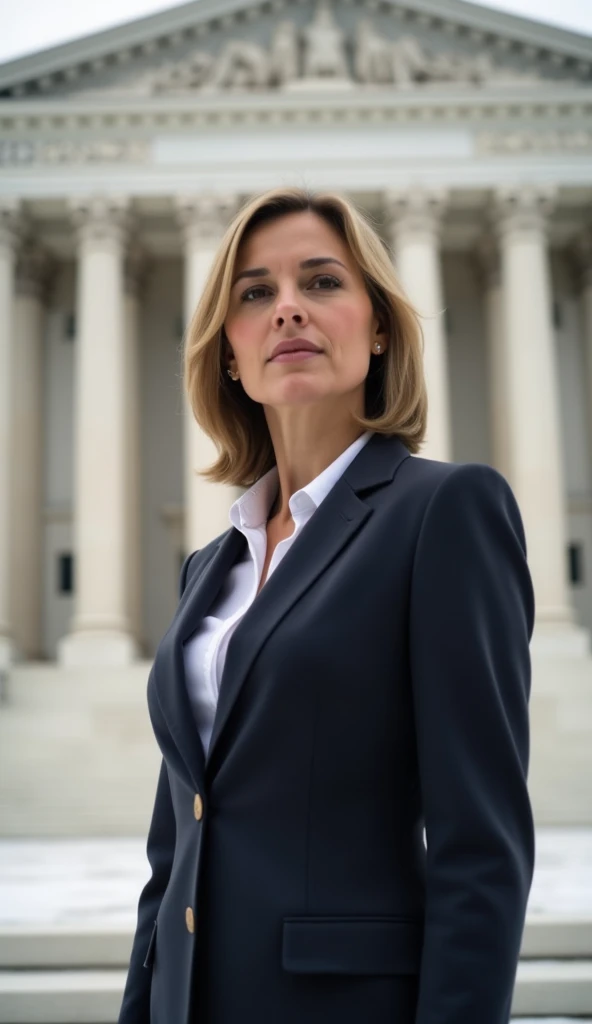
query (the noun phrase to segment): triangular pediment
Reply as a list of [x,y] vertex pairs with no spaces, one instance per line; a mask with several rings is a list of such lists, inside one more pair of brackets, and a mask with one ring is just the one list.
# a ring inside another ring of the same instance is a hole
[[159,14],[0,66],[0,93],[7,98],[76,98],[120,95],[149,96],[225,93],[369,88],[405,90],[434,86],[476,88],[562,83],[592,84],[592,39],[458,0],[264,0],[197,0]]

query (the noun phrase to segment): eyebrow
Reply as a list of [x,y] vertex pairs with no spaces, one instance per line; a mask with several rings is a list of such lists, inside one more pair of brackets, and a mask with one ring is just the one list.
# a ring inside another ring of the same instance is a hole
[[[337,264],[347,270],[347,267],[340,261],[333,257],[316,257],[302,261],[299,265],[301,269],[308,269],[329,264]],[[232,288],[240,280],[247,277],[252,278],[257,278],[267,276],[271,273],[268,268],[260,267],[245,270],[238,274],[233,283]]]

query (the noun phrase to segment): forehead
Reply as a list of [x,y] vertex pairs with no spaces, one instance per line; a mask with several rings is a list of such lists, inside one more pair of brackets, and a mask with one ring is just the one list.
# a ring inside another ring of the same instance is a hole
[[236,269],[240,271],[246,268],[263,266],[271,268],[274,264],[294,262],[317,256],[334,256],[350,267],[355,262],[346,244],[334,228],[320,216],[310,210],[283,215],[257,227],[248,236],[240,246],[237,256]]

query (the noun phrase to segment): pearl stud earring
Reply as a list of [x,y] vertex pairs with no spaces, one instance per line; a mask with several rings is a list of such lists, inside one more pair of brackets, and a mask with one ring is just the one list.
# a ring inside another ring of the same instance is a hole
[[376,354],[379,354],[382,350],[382,345],[378,342],[376,342],[374,346],[374,350]]
[[232,369],[228,368],[227,367],[227,372],[229,376],[233,381],[237,381],[239,378],[239,374],[232,371]]

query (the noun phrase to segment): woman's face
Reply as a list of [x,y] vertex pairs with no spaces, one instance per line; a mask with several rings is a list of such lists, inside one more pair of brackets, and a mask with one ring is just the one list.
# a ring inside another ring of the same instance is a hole
[[[361,274],[345,243],[328,223],[313,212],[308,211],[285,215],[255,229],[239,249],[225,328],[230,348],[227,356],[228,366],[240,375],[243,388],[254,401],[270,407],[343,399],[348,408],[360,414],[364,414],[364,382],[368,372],[371,353],[378,336],[384,353],[386,342],[377,321]],[[277,352],[277,345],[289,341],[292,352]]]

